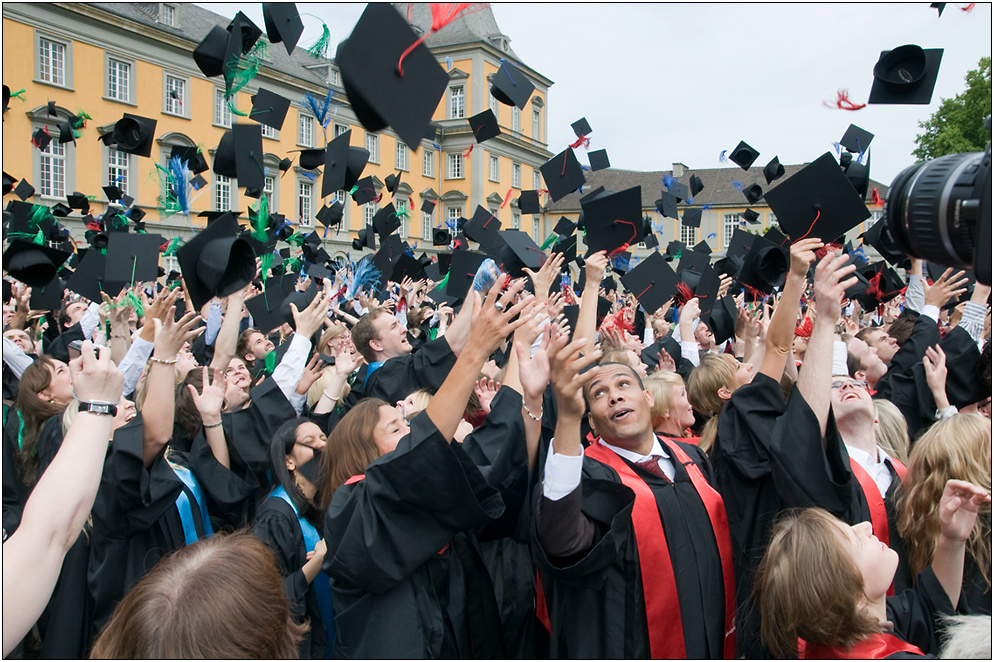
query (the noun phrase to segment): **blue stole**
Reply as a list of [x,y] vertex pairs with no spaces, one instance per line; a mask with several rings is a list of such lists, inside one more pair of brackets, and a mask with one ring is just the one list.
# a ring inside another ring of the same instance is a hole
[[368,381],[368,380],[371,375],[385,363],[382,361],[376,361],[368,364],[367,370],[364,382],[364,387]]
[[[331,657],[334,639],[334,612],[330,587],[330,578],[321,570],[316,576],[311,584],[317,596],[322,620],[325,628],[327,641],[327,657]],[[283,487],[279,485],[270,496],[282,499],[290,506],[297,518],[305,543],[306,551],[310,552],[314,550],[321,537],[316,528],[305,518],[300,516],[297,508]]]
[[[205,496],[198,482],[189,469],[170,462],[169,466],[177,477],[193,495],[197,503],[202,519],[205,536],[206,537],[214,534],[206,505]],[[176,500],[176,506],[180,516],[186,545],[190,545],[199,539],[194,520],[192,508],[189,498],[185,491],[181,490]]]

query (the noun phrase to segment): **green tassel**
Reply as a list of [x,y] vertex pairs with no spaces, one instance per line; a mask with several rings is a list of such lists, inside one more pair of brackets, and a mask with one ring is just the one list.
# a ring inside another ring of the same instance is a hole
[[284,267],[283,272],[284,274],[295,271],[301,266],[301,260],[298,256],[293,258],[290,258],[284,261]]
[[262,243],[267,243],[267,231],[270,215],[268,205],[268,196],[262,195],[254,212],[254,216],[250,215],[251,222],[253,229],[251,235],[253,238]]
[[133,308],[138,316],[144,316],[144,311],[142,303],[139,297],[135,294],[133,290],[129,289],[126,294],[124,302],[128,305]]
[[93,118],[84,111],[78,109],[76,120],[72,124],[73,129],[79,129],[85,127],[85,121]]
[[446,275],[439,284],[436,288],[437,291],[442,291],[445,287],[447,284],[449,280],[449,273],[446,274]]
[[558,237],[558,236],[554,231],[546,238],[545,242],[541,245],[541,250],[545,251],[555,243]]
[[[226,68],[225,78],[226,84],[226,99],[230,102],[241,89],[254,79],[262,65],[262,61],[266,54],[268,47],[264,41],[259,40],[248,54],[232,58]],[[245,116],[242,112],[237,114]]]
[[26,91],[25,89],[21,89],[16,92],[11,93],[10,96],[11,99],[16,99],[20,101],[25,101],[25,97],[24,95]]
[[163,256],[167,256],[166,257],[174,255],[177,250],[185,243],[181,237],[175,237],[168,242],[166,250],[163,252]]
[[355,194],[358,190],[358,186],[357,184],[350,190],[348,195],[351,196]]
[[271,351],[266,356],[264,360],[264,370],[266,374],[271,375],[276,367],[276,351]]
[[46,224],[53,216],[49,207],[37,204],[33,206],[31,215],[28,220],[29,227],[33,230],[40,230],[43,224]]
[[319,58],[327,58],[327,54],[331,39],[331,35],[330,30],[326,24],[322,22],[322,35],[314,44],[307,48],[307,52],[314,57]]
[[289,237],[285,240],[287,244],[297,247],[301,247],[304,241],[304,235],[299,232],[295,232]]
[[239,110],[236,105],[233,98],[227,100],[228,107],[231,112],[236,115],[243,117],[247,117],[251,113],[246,113]]
[[435,340],[437,336],[438,329],[439,328],[435,327],[434,328],[430,328],[428,331],[428,335],[430,340]]
[[260,258],[260,267],[261,279],[264,281],[268,280],[269,276],[268,272],[274,259],[274,253],[270,252],[266,252]]

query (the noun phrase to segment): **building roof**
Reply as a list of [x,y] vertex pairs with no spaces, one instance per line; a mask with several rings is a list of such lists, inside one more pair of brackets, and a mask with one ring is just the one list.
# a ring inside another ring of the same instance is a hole
[[[470,44],[482,41],[507,54],[516,61],[521,61],[510,47],[510,40],[500,29],[489,5],[485,5],[480,9],[464,14],[437,32],[428,36],[424,43],[430,48]],[[423,34],[430,28],[432,21],[429,3],[392,3],[405,18],[411,13],[410,23]],[[502,39],[508,43],[507,49],[502,48]]]
[[[755,207],[767,207],[764,200],[750,206],[745,196],[732,182],[737,182],[745,186],[759,184],[765,193],[805,167],[807,163],[796,165],[784,165],[785,175],[767,186],[761,167],[752,166],[747,172],[738,167],[728,168],[700,169],[694,170],[687,168],[677,180],[689,187],[690,175],[697,175],[702,181],[704,188],[694,199],[691,205],[681,202],[680,207],[701,207],[707,204],[718,206]],[[545,211],[552,213],[580,212],[580,197],[601,186],[610,191],[620,191],[641,185],[642,203],[643,209],[652,209],[664,190],[663,178],[673,175],[673,170],[657,171],[636,171],[613,168],[584,172],[587,181],[583,188],[583,193],[574,192],[557,201],[546,206]],[[872,190],[876,187],[881,198],[885,198],[888,186],[871,179],[868,188],[868,201],[872,195]]]
[[[184,2],[172,5],[176,12],[176,26],[165,25],[158,20],[160,3],[147,3],[87,3],[91,6],[120,17],[134,21],[154,29],[192,42],[191,51],[198,45],[216,24],[226,28],[232,19],[203,8],[192,3]],[[269,44],[265,34],[265,26],[259,26],[263,31],[261,39],[268,44],[265,68],[269,68],[322,87],[327,85],[325,76],[306,67],[310,66],[331,64],[331,60],[314,57],[299,45],[295,48],[292,56],[288,55],[283,44]]]

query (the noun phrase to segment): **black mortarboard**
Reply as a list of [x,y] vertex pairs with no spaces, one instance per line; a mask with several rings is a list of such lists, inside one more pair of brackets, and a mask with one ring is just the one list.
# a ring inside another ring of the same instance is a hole
[[665,260],[669,262],[676,258],[681,256],[683,251],[687,248],[684,242],[673,240],[668,243],[665,253]]
[[874,137],[873,134],[851,123],[840,141],[840,145],[850,152],[855,153],[861,153],[865,151]]
[[853,160],[845,170],[846,177],[862,201],[865,200],[868,189],[869,179],[870,157],[870,153],[866,152],[866,163]]
[[353,250],[362,250],[365,248],[375,249],[375,233],[372,227],[368,225],[358,232],[358,237],[352,241]]
[[750,204],[754,204],[763,198],[763,192],[761,186],[758,184],[751,184],[753,185],[744,186],[742,191],[749,203]]
[[689,181],[689,185],[691,197],[695,196],[704,189],[704,185],[701,179],[696,175],[691,175]]
[[553,231],[561,237],[566,237],[571,236],[575,231],[577,225],[568,218],[562,215],[555,226]]
[[422,199],[421,207],[421,211],[426,214],[433,214],[437,203],[436,201],[429,199]]
[[452,255],[448,271],[448,281],[445,291],[447,295],[459,298],[465,298],[469,292],[474,280],[477,271],[487,258],[484,254],[473,251],[464,250],[462,251],[455,251]]
[[480,113],[469,118],[469,123],[472,129],[476,142],[481,143],[502,134],[497,119],[491,110],[488,109]]
[[226,28],[230,35],[227,40],[224,63],[226,68],[225,75],[226,85],[230,88],[231,81],[230,68],[235,60],[242,55],[247,53],[251,50],[262,34],[262,30],[243,13],[239,10]]
[[581,167],[572,148],[568,148],[539,167],[553,203],[580,188],[586,181]]
[[56,274],[59,268],[73,253],[19,239],[12,241],[3,254],[3,266],[10,276],[31,287],[39,287],[49,283]]
[[433,229],[432,239],[433,237],[433,246],[447,246],[452,239],[452,235],[446,227],[439,227]]
[[316,215],[316,219],[326,227],[332,227],[340,223],[343,217],[344,209],[342,204],[337,199],[330,205],[323,206]]
[[693,250],[683,250],[677,272],[677,277],[699,301],[701,319],[706,322],[716,301],[717,295],[720,284],[720,278],[717,272],[711,267],[709,255]]
[[890,267],[883,260],[860,268],[856,272],[867,282],[868,286],[862,293],[854,296],[864,311],[872,311],[880,304],[885,303],[902,294],[905,284],[903,280],[896,271]]
[[589,135],[592,131],[585,117],[571,123],[571,127],[578,138]]
[[693,251],[709,256],[711,255],[712,251],[710,246],[706,240],[702,240],[692,248]]
[[759,218],[759,214],[755,211],[748,208],[744,211],[739,214],[747,223],[755,225],[760,223]]
[[[369,152],[364,149],[358,149],[354,154],[350,146],[351,130],[347,130],[333,139],[324,150],[319,150],[320,162],[313,166],[324,165],[322,184],[322,198],[331,195],[339,190],[350,190],[359,179],[369,157]],[[305,152],[301,152],[301,164],[305,159]],[[310,166],[311,155],[307,154],[306,158]]]
[[379,188],[373,176],[367,176],[356,183],[357,190],[352,195],[353,200],[358,206],[372,201],[376,198]]
[[673,271],[658,252],[654,252],[628,273],[621,277],[622,282],[627,290],[633,294],[648,314],[654,313],[672,297],[676,289],[677,278]]
[[2,186],[2,191],[3,195],[7,195],[13,190],[14,182],[19,181],[15,178],[4,171],[3,173]]
[[289,170],[293,163],[292,159],[288,157],[285,157],[279,161],[278,167],[282,174],[285,174]]
[[591,171],[597,171],[610,167],[610,163],[606,149],[591,151],[587,153]]
[[256,94],[252,96],[252,108],[248,118],[281,131],[290,104],[290,100],[276,93],[261,87]]
[[612,291],[617,291],[617,282],[614,277],[610,275],[606,275],[602,280],[600,284],[600,287],[609,292]]
[[150,156],[157,123],[157,120],[125,113],[122,118],[116,122],[110,139],[115,145],[117,150],[145,157]]
[[696,228],[700,227],[703,210],[699,208],[692,209],[685,209],[682,221],[683,226]]
[[587,256],[602,249],[610,253],[623,246],[633,246],[642,239],[641,187],[637,186],[618,192],[591,200],[581,206],[584,214],[586,232]]
[[208,185],[207,181],[202,175],[198,174],[190,180],[190,184],[195,191],[199,191]]
[[297,9],[294,3],[280,3],[262,3],[263,15],[268,39],[272,43],[283,43],[287,51],[288,55],[292,55],[293,50],[300,38],[304,28]]
[[654,248],[659,246],[658,238],[651,229],[647,232],[646,232],[642,242],[645,247],[649,249]]
[[237,236],[239,228],[234,216],[228,213],[209,224],[177,250],[176,256],[195,310],[199,310],[214,296],[224,297],[247,285],[255,276],[256,271],[255,252],[248,242]]
[[373,228],[381,239],[391,234],[401,226],[401,222],[397,215],[396,209],[392,203],[390,203],[376,212],[372,220]]
[[221,76],[224,72],[226,51],[229,34],[227,30],[219,25],[215,25],[198,45],[193,53],[193,59],[204,75],[208,77]]
[[726,295],[718,300],[712,310],[707,323],[712,332],[715,342],[719,344],[733,337],[737,318],[737,307],[734,300],[731,296]]
[[298,163],[301,168],[309,170],[315,169],[321,167],[325,162],[325,158],[326,148],[312,149],[299,150],[299,158]]
[[492,79],[491,93],[497,100],[506,105],[515,106],[523,110],[528,102],[535,87],[519,69],[506,60],[502,60],[501,66]]
[[58,310],[61,304],[62,298],[65,288],[65,282],[56,274],[49,282],[42,286],[32,287],[29,305],[31,310],[46,311],[51,311]]
[[728,157],[731,161],[739,166],[744,170],[748,170],[759,156],[759,152],[743,141],[740,141],[738,145],[734,148]]
[[[261,128],[260,124],[235,123],[231,130],[234,152],[237,182],[238,186],[246,189],[246,195],[250,197],[259,197],[265,184]],[[215,166],[221,158],[220,151],[215,155]],[[259,194],[250,195],[253,191]]]
[[420,144],[449,82],[449,76],[392,4],[368,3],[348,39],[339,45],[336,57],[345,90],[356,116],[366,129],[377,132],[389,125],[412,150],[416,150]]
[[79,209],[84,215],[89,211],[89,201],[86,195],[78,192],[66,195],[68,204],[71,209]]
[[382,274],[387,275],[391,274],[393,267],[404,252],[404,247],[401,238],[395,234],[391,234],[385,237],[381,236],[381,243],[379,248],[373,257],[373,263]]
[[107,253],[108,258],[104,276],[109,281],[122,281],[128,283],[145,282],[157,279],[158,271],[160,247],[165,241],[161,235],[117,232],[110,232]]
[[523,275],[523,268],[527,267],[533,271],[538,271],[544,263],[547,256],[528,234],[519,230],[504,230],[499,235],[506,245],[500,252],[500,265],[505,272],[516,278]]
[[766,193],[766,201],[776,216],[781,227],[795,241],[803,237],[813,237],[830,241],[871,216],[870,212],[853,188],[830,152],[826,153],[776,187]]
[[874,78],[867,104],[905,104],[926,105],[930,103],[944,49],[923,49],[919,46],[909,44],[887,51],[882,51],[873,71]]
[[173,146],[171,152],[171,157],[175,156],[179,156],[182,161],[186,161],[192,173],[197,174],[208,171],[209,167],[203,154],[197,146]]
[[481,249],[489,254],[499,252],[501,245],[499,234],[502,225],[498,218],[482,206],[477,206],[472,218],[465,223],[463,230],[466,236],[471,240],[479,243]]
[[776,155],[764,168],[763,173],[767,184],[769,184],[783,176],[786,171]]
[[62,217],[66,217],[70,215],[73,209],[60,202],[51,207],[51,213],[56,216]]
[[44,151],[52,140],[51,136],[43,129],[39,128],[32,136],[32,141],[38,149]]
[[285,320],[281,311],[281,306],[286,297],[286,293],[281,286],[278,278],[269,278],[266,282],[262,293],[246,301],[245,305],[252,317],[254,326],[264,334],[268,334],[272,330],[282,326]]
[[873,248],[892,265],[899,266],[907,259],[907,255],[903,251],[898,248],[893,239],[885,219],[880,219],[869,228],[863,235],[863,243],[869,245]]
[[57,107],[55,101],[51,100],[47,102],[47,112],[50,117],[57,117]]
[[34,188],[26,179],[22,179],[14,189],[14,192],[20,199],[26,201],[36,193]]
[[392,269],[390,280],[401,283],[406,276],[415,281],[425,279],[427,276],[425,268],[419,260],[404,251],[397,260]]
[[668,185],[668,191],[678,199],[682,201],[690,198],[691,197],[689,189],[686,185],[674,179]]
[[541,206],[539,200],[539,195],[538,191],[532,190],[523,190],[518,199],[518,206],[522,214],[537,214],[541,213]]
[[104,274],[108,257],[96,250],[87,250],[72,275],[67,281],[66,288],[77,293],[93,302],[102,303],[101,291],[115,297],[127,283],[119,282],[109,282],[104,279]]
[[679,218],[678,209],[677,205],[678,201],[676,197],[671,193],[664,191],[662,193],[662,197],[655,202],[656,209],[662,216],[674,219]]
[[738,255],[742,257],[742,267],[735,276],[738,281],[766,294],[771,293],[774,287],[781,285],[786,275],[789,264],[789,254],[787,250],[764,237],[755,235],[736,228],[727,252],[728,258]]
[[112,202],[120,200],[123,196],[123,193],[120,188],[116,185],[103,186],[102,189],[107,197],[108,201]]
[[58,143],[63,144],[70,142],[75,142],[75,134],[72,125],[69,121],[63,121],[58,124],[59,134]]

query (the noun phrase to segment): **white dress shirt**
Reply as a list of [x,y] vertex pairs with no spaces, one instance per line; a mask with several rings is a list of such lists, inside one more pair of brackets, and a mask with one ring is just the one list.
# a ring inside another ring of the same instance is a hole
[[[559,500],[573,492],[581,482],[583,455],[574,456],[555,453],[550,442],[543,480],[543,496],[554,501]],[[658,438],[654,438],[653,447],[648,455],[643,455],[611,445],[599,439],[604,446],[629,462],[638,463],[650,457],[655,457],[664,474],[672,481],[675,475],[675,468],[668,454],[663,448]]]

